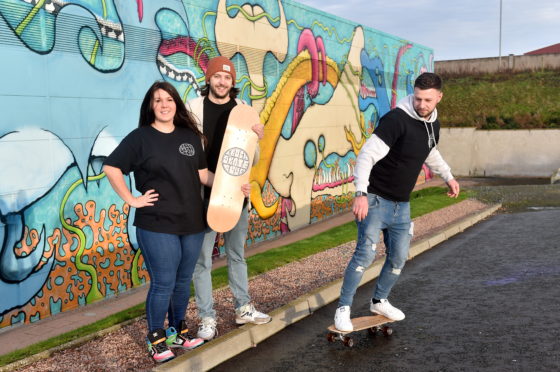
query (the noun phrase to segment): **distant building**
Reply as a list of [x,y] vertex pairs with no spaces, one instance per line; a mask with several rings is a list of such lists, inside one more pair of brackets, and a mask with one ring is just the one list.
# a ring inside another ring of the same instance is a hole
[[553,54],[560,54],[560,43],[558,43],[546,47],[535,50],[525,53],[523,54],[526,55],[532,55]]

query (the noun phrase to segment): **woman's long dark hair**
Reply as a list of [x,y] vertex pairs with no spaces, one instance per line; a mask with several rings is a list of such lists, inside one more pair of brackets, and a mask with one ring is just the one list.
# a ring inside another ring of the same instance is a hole
[[158,89],[162,89],[170,95],[174,101],[176,106],[176,112],[173,120],[173,124],[178,127],[183,127],[191,130],[200,137],[205,145],[208,143],[203,133],[199,129],[191,113],[186,109],[185,105],[176,89],[172,84],[165,81],[156,81],[148,90],[146,93],[140,108],[139,127],[148,126],[152,124],[155,120],[155,114],[153,110],[153,98],[155,93]]

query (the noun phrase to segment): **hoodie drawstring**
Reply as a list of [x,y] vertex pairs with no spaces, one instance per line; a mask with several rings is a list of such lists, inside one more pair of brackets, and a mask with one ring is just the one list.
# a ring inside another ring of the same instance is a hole
[[431,134],[428,128],[427,123],[426,121],[423,121],[425,128],[427,132],[428,138],[428,148],[431,149],[432,147],[432,142],[434,147],[437,147],[436,139],[435,138],[435,134],[433,126],[433,122],[430,122],[431,130]]

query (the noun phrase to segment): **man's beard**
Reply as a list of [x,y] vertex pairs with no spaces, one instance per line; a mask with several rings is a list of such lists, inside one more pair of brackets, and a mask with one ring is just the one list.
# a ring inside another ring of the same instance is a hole
[[222,99],[226,98],[229,94],[231,89],[228,89],[225,94],[221,95],[216,91],[212,85],[210,85],[210,91],[214,97],[219,98],[217,99]]
[[415,107],[414,109],[415,111],[418,116],[422,118],[429,119],[432,114],[433,113],[435,109],[431,111],[429,111],[426,115],[422,115]]

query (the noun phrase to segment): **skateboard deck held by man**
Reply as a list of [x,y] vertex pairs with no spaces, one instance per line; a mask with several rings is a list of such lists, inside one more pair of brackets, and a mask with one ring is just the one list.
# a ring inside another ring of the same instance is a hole
[[230,112],[218,160],[207,213],[207,221],[211,229],[217,232],[226,232],[231,230],[237,223],[240,217],[245,197],[241,190],[241,185],[249,183],[249,178],[258,139],[256,133],[250,128],[261,121],[256,110],[247,104],[238,104]]

